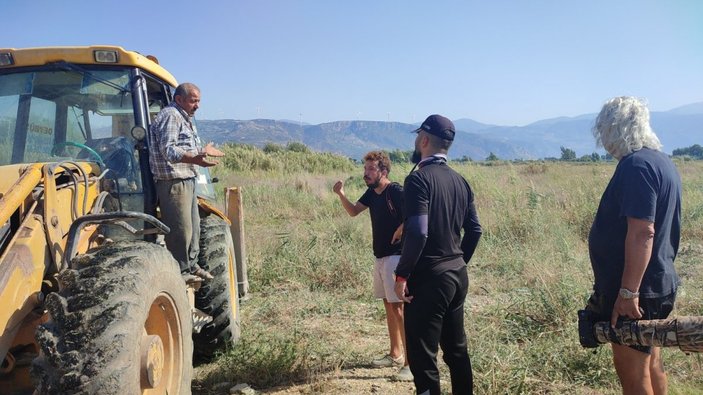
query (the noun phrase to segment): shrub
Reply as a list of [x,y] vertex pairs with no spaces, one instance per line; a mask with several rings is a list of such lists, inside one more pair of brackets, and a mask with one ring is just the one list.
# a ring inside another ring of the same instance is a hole
[[284,148],[280,145],[273,143],[268,143],[262,148],[263,152],[268,154],[273,153],[283,152]]
[[309,152],[309,148],[304,144],[300,142],[290,142],[289,144],[288,142],[286,149],[289,151],[296,152],[305,153]]
[[332,171],[350,171],[356,166],[349,158],[333,154],[312,152],[305,146],[300,143],[290,143],[285,151],[274,144],[269,144],[262,150],[250,145],[238,144],[226,144],[223,148],[225,156],[222,160],[224,167],[234,172],[248,172],[261,170],[291,174],[304,172],[309,173],[328,173]]

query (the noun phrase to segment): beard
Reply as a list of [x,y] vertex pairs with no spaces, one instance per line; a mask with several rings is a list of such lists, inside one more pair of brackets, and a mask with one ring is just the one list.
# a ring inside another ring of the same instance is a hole
[[417,164],[421,161],[422,157],[421,158],[421,154],[418,150],[414,150],[414,151],[410,159],[412,163]]
[[366,178],[365,176],[364,180],[367,186],[368,187],[374,189],[378,187],[380,183],[380,177],[373,181],[369,178]]

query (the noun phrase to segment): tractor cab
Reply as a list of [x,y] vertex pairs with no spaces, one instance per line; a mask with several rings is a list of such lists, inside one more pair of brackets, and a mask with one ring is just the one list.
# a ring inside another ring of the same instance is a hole
[[[142,212],[155,215],[156,202],[148,157],[146,133],[153,117],[173,100],[175,81],[169,73],[158,65],[153,57],[143,57],[137,53],[125,51],[118,47],[64,48],[58,56],[38,49],[0,50],[0,147],[0,166],[44,162],[74,161],[79,162],[91,161],[100,167],[104,189],[112,194],[121,210]],[[199,193],[203,198],[213,199],[214,195],[208,170],[204,168],[198,180]]]

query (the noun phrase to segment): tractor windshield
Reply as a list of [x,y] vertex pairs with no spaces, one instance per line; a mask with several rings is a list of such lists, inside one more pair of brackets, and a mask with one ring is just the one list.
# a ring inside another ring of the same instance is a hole
[[135,142],[129,132],[134,125],[133,107],[129,69],[90,69],[64,63],[38,69],[0,74],[0,165],[35,162],[55,162],[63,160],[94,161],[111,170],[107,176],[119,180],[124,192],[134,192],[141,190],[138,166],[134,148]]

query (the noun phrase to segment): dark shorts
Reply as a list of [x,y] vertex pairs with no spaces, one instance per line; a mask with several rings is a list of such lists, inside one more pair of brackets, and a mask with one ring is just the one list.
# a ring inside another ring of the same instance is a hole
[[[655,298],[639,298],[639,305],[643,313],[641,319],[646,320],[663,319],[667,318],[673,309],[676,296],[676,292],[666,296]],[[612,297],[607,297],[595,291],[589,299],[586,309],[594,313],[596,321],[610,321],[613,308],[616,298]],[[629,347],[638,351],[649,354],[651,353],[651,346],[641,346],[633,345]]]

